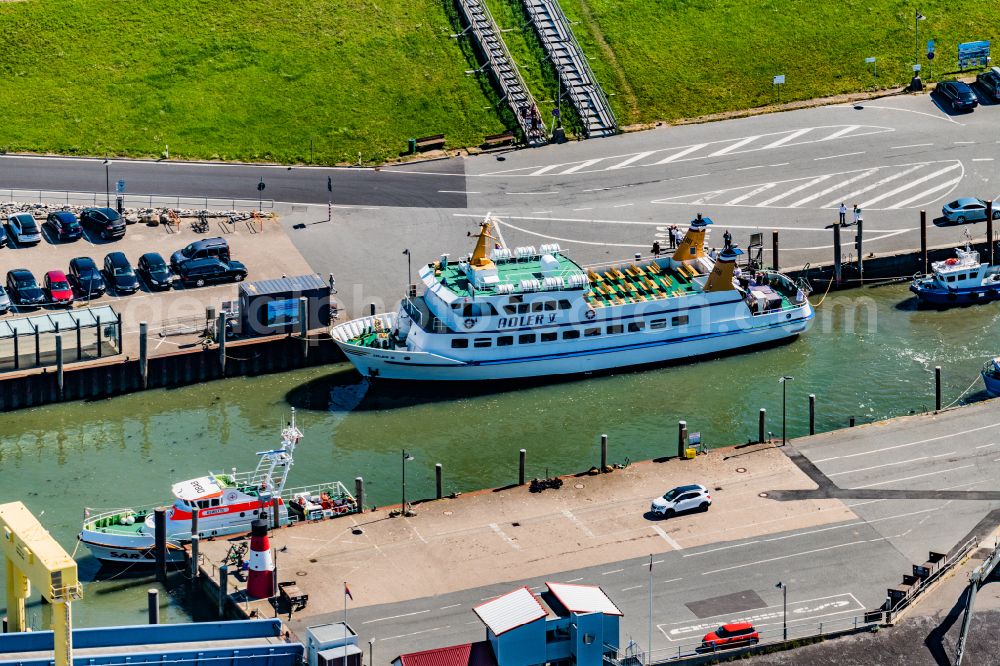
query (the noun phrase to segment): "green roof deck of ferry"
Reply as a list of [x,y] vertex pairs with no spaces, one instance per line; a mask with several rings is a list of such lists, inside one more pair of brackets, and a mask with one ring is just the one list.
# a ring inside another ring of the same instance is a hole
[[[558,275],[565,278],[574,273],[584,273],[583,269],[575,262],[561,254],[553,255],[559,263],[558,272],[550,275],[543,275],[541,265],[538,258],[505,261],[496,263],[499,277],[499,283],[483,288],[476,287],[477,293],[496,294],[496,285],[506,283],[514,285],[515,293],[521,293],[520,284],[522,280],[536,279],[540,282],[546,277]],[[447,266],[441,270],[441,274],[438,278],[442,285],[458,295],[469,295],[469,281],[464,271],[459,264],[455,263]]]

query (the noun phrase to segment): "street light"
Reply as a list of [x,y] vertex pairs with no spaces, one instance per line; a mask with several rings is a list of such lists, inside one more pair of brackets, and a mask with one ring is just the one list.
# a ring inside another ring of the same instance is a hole
[[400,511],[400,516],[409,516],[414,515],[408,509],[406,498],[405,466],[407,461],[415,460],[413,459],[415,458],[404,450],[402,452],[401,464],[402,472],[402,503]]
[[783,590],[783,640],[788,641],[787,622],[787,586],[783,582],[779,581],[775,587]]
[[927,19],[918,9],[915,13],[915,63],[919,62],[919,22]]
[[787,392],[786,390],[788,381],[793,380],[793,377],[789,376],[784,376],[779,379],[779,381],[782,385],[782,447],[787,443],[786,434],[786,398]]
[[408,248],[402,251],[402,254],[407,257],[407,265],[408,269],[407,274],[407,289],[409,289],[409,285],[411,282],[412,275],[411,260],[411,254]]
[[106,206],[110,208],[110,166],[111,162],[109,159],[105,159],[103,162],[106,168]]

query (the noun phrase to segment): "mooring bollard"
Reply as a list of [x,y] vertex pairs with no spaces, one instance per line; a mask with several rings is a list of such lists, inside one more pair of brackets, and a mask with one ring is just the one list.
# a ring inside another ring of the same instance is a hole
[[941,366],[935,366],[935,411],[940,411],[942,402],[941,393]]
[[677,458],[684,458],[686,445],[687,433],[687,426],[686,421],[680,420],[682,421],[678,421],[678,429]]
[[166,508],[159,507],[154,510],[154,549],[156,573],[156,579],[162,583],[166,583],[166,556],[167,552],[166,539]]
[[300,336],[303,342],[303,359],[308,358],[309,344],[308,335],[309,327],[308,298],[304,296],[299,298],[298,309]]
[[927,218],[925,210],[920,210],[920,246],[921,272],[925,275],[928,271],[928,261],[927,238]]
[[225,377],[226,371],[226,315],[223,313],[219,313],[216,324],[216,339],[218,343],[218,350],[220,370],[221,377]]
[[779,268],[779,234],[778,230],[772,230],[772,248],[773,270],[778,272]]
[[520,449],[519,454],[519,464],[518,485],[525,485],[525,471],[526,453],[526,449]]
[[358,476],[355,480],[355,495],[358,509],[358,513],[363,513],[364,509],[364,494],[365,494],[363,477]]
[[855,417],[853,416],[851,416],[849,420],[849,427],[855,427]]
[[600,469],[603,474],[607,468],[608,439],[607,434],[601,434],[601,457],[600,455],[601,462]]
[[228,594],[228,565],[221,565],[219,569],[219,584],[218,607],[218,615],[220,619],[225,618],[225,605]]
[[199,577],[199,562],[200,540],[198,534],[194,533],[191,537],[191,544],[190,549],[191,555],[190,576],[192,583],[196,582]]
[[148,345],[147,339],[148,331],[148,323],[142,320],[139,325],[139,368],[142,388],[145,390],[148,386]]
[[369,304],[370,316],[375,316],[376,312],[376,305],[375,303],[371,303]]
[[815,410],[816,396],[813,394],[809,394],[809,434],[814,436],[815,432]]
[[63,349],[63,341],[61,332],[55,335],[57,368],[57,377],[58,395],[61,400],[64,392],[64,372]]
[[766,413],[766,409],[762,407],[759,411],[758,436],[758,443],[764,443],[765,441]]
[[148,624],[152,625],[159,624],[159,613],[158,590],[154,588],[150,588],[147,592]]
[[440,500],[443,496],[443,482],[442,484],[443,471],[442,464],[438,463],[435,464],[436,486],[436,498]]

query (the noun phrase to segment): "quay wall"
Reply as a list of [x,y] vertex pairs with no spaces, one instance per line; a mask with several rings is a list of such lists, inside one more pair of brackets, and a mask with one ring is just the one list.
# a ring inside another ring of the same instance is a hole
[[150,389],[185,386],[222,378],[263,375],[342,361],[343,355],[328,334],[304,340],[298,337],[280,336],[226,343],[224,364],[218,347],[198,347],[148,357],[145,387],[142,374],[142,364],[139,358],[117,357],[100,362],[65,366],[61,388],[58,373],[54,368],[46,368],[43,372],[13,373],[0,377],[0,412],[76,400],[100,399]]

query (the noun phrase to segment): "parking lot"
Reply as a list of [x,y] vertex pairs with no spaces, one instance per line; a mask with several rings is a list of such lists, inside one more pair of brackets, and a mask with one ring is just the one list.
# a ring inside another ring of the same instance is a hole
[[[53,270],[67,272],[71,258],[89,256],[100,268],[108,252],[123,251],[134,268],[143,253],[158,252],[168,263],[171,254],[195,240],[219,236],[225,238],[230,247],[231,258],[246,264],[249,281],[309,273],[313,271],[290,241],[276,219],[245,220],[231,223],[223,218],[210,218],[208,231],[196,233],[197,218],[182,218],[177,225],[152,225],[141,222],[128,225],[124,238],[103,241],[90,229],[84,227],[82,238],[74,241],[59,242],[46,225],[42,225],[43,240],[35,245],[19,246],[13,241],[0,250],[0,274],[5,278],[8,271],[18,268],[29,269],[41,286],[46,272]],[[187,289],[178,283],[168,291],[152,291],[141,277],[139,289],[135,294],[118,295],[110,285],[106,294],[91,301],[79,294],[71,307],[78,308],[94,305],[110,305],[122,316],[123,354],[137,355],[139,322],[147,321],[151,338],[149,348],[151,354],[164,353],[195,342],[198,336],[195,324],[204,318],[207,307],[219,308],[223,302],[236,300],[237,287],[233,282]],[[62,306],[47,305],[40,308],[19,308],[15,305],[3,318],[13,318],[41,312],[63,310]]]

